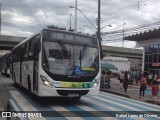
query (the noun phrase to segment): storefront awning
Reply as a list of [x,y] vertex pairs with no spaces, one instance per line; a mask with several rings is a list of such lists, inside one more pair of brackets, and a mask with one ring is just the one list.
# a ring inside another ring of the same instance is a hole
[[106,63],[101,63],[101,68],[106,69],[116,69],[118,68],[113,65],[114,64]]

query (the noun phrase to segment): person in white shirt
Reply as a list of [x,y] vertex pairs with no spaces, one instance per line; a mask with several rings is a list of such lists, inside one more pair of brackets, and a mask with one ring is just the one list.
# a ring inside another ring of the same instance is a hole
[[120,89],[124,88],[123,87],[124,76],[124,72],[122,72],[124,71],[120,72]]
[[151,72],[148,76],[148,84],[151,85],[153,77],[153,74]]

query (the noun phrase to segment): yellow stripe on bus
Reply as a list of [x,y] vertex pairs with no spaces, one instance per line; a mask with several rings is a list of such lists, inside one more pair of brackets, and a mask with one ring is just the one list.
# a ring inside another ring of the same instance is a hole
[[82,66],[82,70],[83,70],[86,71],[84,70],[89,71],[95,71],[95,68],[83,67]]

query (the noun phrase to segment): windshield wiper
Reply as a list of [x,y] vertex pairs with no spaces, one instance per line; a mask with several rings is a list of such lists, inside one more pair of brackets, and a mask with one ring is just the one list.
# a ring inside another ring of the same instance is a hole
[[63,53],[63,55],[65,59],[69,59],[71,56],[71,54],[69,50],[67,49],[65,45],[60,42],[62,41],[58,41],[58,42],[62,49],[61,49]]
[[80,55],[79,59],[82,60],[86,52],[87,48],[87,44],[86,43],[81,51],[80,49]]
[[80,58],[79,56],[80,64],[80,69],[81,67],[81,61],[85,55],[87,48],[88,45],[86,43],[81,51],[80,49]]

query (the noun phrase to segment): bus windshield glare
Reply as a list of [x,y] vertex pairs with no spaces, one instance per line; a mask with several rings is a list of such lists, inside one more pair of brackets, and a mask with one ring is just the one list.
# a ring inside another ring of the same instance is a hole
[[98,70],[99,64],[98,66],[99,60],[99,58],[98,47],[93,47],[89,45],[85,44],[80,45],[78,44],[73,44],[63,43],[63,41],[55,42],[56,41],[46,40],[44,38],[43,42],[43,46],[42,48],[43,52],[42,54],[43,58],[42,65],[44,69],[52,73],[62,75],[93,75],[98,72],[99,68]]

